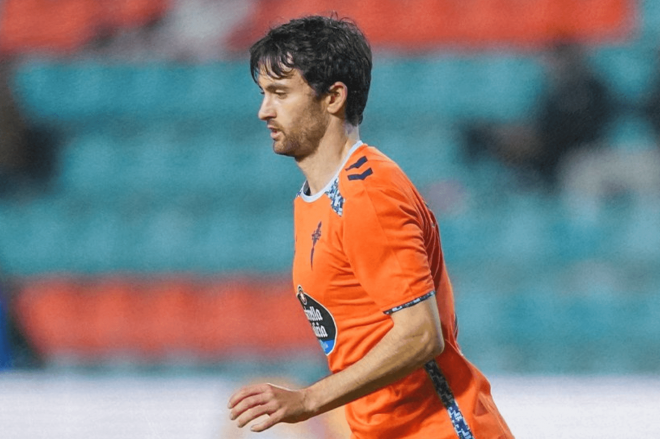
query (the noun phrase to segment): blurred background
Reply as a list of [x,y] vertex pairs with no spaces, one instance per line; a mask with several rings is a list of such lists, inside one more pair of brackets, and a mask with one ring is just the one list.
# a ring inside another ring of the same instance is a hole
[[[395,159],[418,187],[439,218],[446,260],[455,288],[461,345],[467,357],[492,378],[494,395],[517,437],[592,437],[625,437],[631,424],[607,417],[616,403],[620,416],[642,418],[660,397],[660,2],[649,0],[305,0],[0,0],[0,422],[3,438],[252,437],[229,424],[224,406],[230,393],[244,383],[266,379],[300,386],[326,375],[325,359],[292,293],[289,274],[292,255],[292,201],[304,179],[291,160],[273,155],[266,127],[256,118],[260,96],[249,74],[247,48],[271,26],[305,14],[337,11],[360,24],[374,48],[373,80],[361,137]],[[339,411],[295,427],[280,426],[258,438],[347,438]],[[635,423],[639,432],[660,434],[660,425],[649,418]],[[549,423],[538,433],[541,417]]]

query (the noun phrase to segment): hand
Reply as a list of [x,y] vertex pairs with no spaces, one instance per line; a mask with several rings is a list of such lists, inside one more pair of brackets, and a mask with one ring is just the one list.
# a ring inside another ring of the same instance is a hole
[[312,416],[311,411],[305,407],[305,390],[292,390],[270,384],[260,384],[243,387],[230,398],[228,406],[231,420],[237,420],[237,425],[240,429],[253,420],[264,415],[269,415],[266,420],[251,427],[251,431],[260,432],[265,430],[280,422],[289,423],[297,423],[308,419]]

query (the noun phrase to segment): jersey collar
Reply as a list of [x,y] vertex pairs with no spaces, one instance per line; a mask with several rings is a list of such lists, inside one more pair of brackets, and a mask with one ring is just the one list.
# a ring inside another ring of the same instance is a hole
[[339,174],[341,170],[346,164],[352,155],[359,147],[363,145],[363,141],[358,140],[350,149],[344,160],[337,170],[335,174],[324,187],[320,191],[313,195],[307,195],[309,188],[308,183],[306,180],[298,193],[302,200],[308,202],[312,202],[318,199],[322,195],[329,191],[333,184],[338,178]]

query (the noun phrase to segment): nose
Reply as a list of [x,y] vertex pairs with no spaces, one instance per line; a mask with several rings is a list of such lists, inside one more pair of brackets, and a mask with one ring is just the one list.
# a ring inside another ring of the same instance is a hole
[[263,121],[266,121],[274,117],[274,112],[271,101],[268,96],[269,95],[264,95],[261,105],[258,112],[258,118]]

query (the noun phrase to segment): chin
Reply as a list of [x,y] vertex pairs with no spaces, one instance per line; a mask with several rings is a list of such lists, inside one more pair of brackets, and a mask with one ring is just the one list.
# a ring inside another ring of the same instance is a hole
[[282,143],[274,142],[272,148],[274,153],[285,156],[293,156],[293,151],[292,151],[284,145],[280,144]]
[[273,142],[272,149],[276,154],[285,156],[294,157],[297,149],[298,149],[296,145],[289,142],[284,141],[282,138],[278,140]]

